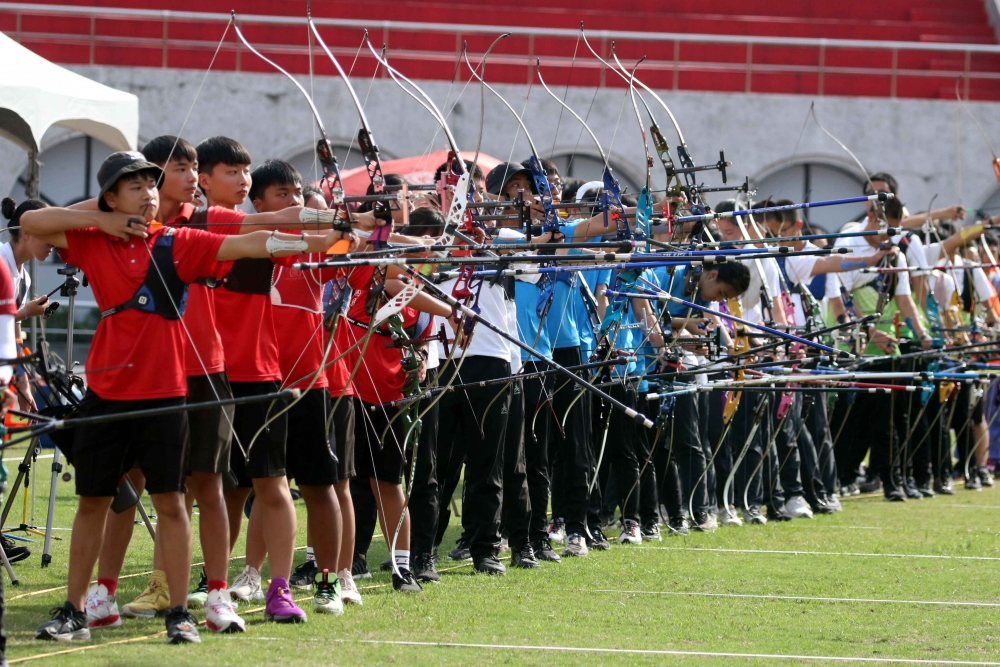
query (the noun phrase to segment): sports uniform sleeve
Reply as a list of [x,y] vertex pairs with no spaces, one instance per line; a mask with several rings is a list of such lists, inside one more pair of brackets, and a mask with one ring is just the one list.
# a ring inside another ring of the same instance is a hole
[[220,262],[215,259],[226,237],[222,235],[188,228],[177,229],[174,250],[175,269],[179,278],[184,282],[189,284],[203,278],[222,278],[232,269],[233,261]]
[[17,310],[13,286],[13,281],[5,262],[0,262],[0,315],[15,315]]
[[67,247],[58,249],[60,257],[65,263],[74,265],[86,273],[90,262],[95,259],[95,255],[100,252],[100,257],[104,257],[103,249],[106,248],[109,238],[107,234],[95,228],[66,230]]
[[[896,296],[911,294],[911,285],[908,271],[901,271],[899,274],[899,278],[896,286],[895,293]],[[907,268],[906,255],[899,255],[897,265],[897,267],[903,269]]]
[[982,302],[987,301],[995,295],[991,284],[984,271],[981,267],[972,268],[973,286],[977,302]]
[[240,210],[233,210],[217,206],[213,206],[208,208],[206,219],[209,232],[220,235],[234,235],[240,233],[242,223],[247,214]]

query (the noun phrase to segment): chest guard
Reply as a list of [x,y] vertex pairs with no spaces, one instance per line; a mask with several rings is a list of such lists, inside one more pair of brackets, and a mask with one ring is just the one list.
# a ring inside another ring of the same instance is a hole
[[[230,291],[240,293],[264,295],[270,295],[273,279],[274,265],[269,258],[246,258],[234,261],[232,270],[220,281],[206,281],[202,283],[211,288],[221,286]],[[196,208],[186,226],[207,231],[207,208]]]
[[169,320],[178,320],[183,314],[186,306],[187,286],[176,273],[173,257],[173,252],[175,236],[173,228],[167,228],[156,240],[151,252],[152,258],[143,282],[132,297],[124,303],[101,312],[102,319],[129,309],[137,309],[147,313],[159,315]]

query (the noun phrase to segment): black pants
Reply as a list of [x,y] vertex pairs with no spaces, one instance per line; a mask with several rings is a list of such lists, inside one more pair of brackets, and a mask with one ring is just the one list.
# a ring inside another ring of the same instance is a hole
[[966,462],[968,459],[970,471],[976,463],[974,453],[975,444],[974,425],[983,419],[983,398],[974,396],[971,384],[962,383],[955,406],[955,415],[952,419],[951,429],[956,433],[957,460],[960,472],[964,475]]
[[[521,424],[509,420],[509,428],[521,429],[523,436],[527,481],[531,511],[529,525],[529,539],[532,543],[547,537],[550,475],[549,468],[549,436],[551,420],[547,411],[552,407],[548,401],[552,388],[552,375],[523,379],[524,414]],[[529,374],[548,368],[547,364],[539,362],[530,362],[525,364],[524,373]]]
[[[773,414],[771,396],[764,392],[744,391],[736,413],[733,417],[730,432],[730,442],[735,470],[732,486],[735,492],[736,505],[744,507],[761,506],[764,501],[763,469],[767,462],[762,462],[765,448],[770,440],[773,426],[770,421]],[[775,459],[771,463],[772,476],[777,471],[777,463]],[[725,480],[720,476],[720,481],[724,486]],[[766,401],[768,407],[760,408]],[[737,464],[742,453],[742,461]]]
[[502,533],[506,535],[513,553],[527,543],[529,538],[529,526],[532,514],[528,486],[523,429],[518,427],[524,422],[525,405],[522,381],[518,380],[511,385],[510,406],[504,444],[503,489],[502,510]]
[[[778,500],[783,504],[788,498],[804,495],[801,473],[801,461],[798,443],[798,436],[802,428],[803,393],[792,393],[791,401],[781,427],[776,434],[773,449],[777,466],[777,478],[769,479],[769,487],[773,496],[776,488],[775,479],[779,480],[783,496],[774,499],[773,507],[779,507]],[[780,396],[774,397],[776,404],[780,404]],[[775,425],[780,422],[775,411]]]
[[[440,498],[441,506],[447,506],[457,486],[463,459],[465,463],[465,481],[463,495],[462,525],[474,558],[493,554],[500,543],[500,527],[503,492],[504,446],[510,402],[510,389],[503,383],[448,393],[440,402],[438,443],[440,459],[446,477]],[[492,357],[471,356],[466,358],[454,383],[464,384],[510,376],[510,361]],[[439,370],[447,381],[454,375],[454,361]],[[440,526],[434,531],[440,535]]]
[[799,430],[798,445],[801,458],[801,471],[804,496],[812,504],[832,496],[836,489],[836,470],[827,423],[827,409],[826,394],[806,394],[803,398],[802,421],[805,427]]
[[[639,522],[639,467],[636,426],[635,421],[617,409],[611,409],[605,457],[610,455],[611,464],[615,472],[617,499],[623,519]],[[609,395],[634,410],[636,402],[636,391],[633,385],[616,383],[609,388]]]
[[[561,387],[553,396],[554,419],[552,438],[555,454],[553,465],[553,515],[563,517],[566,521],[567,534],[584,534],[584,524],[588,515],[590,481],[594,466],[591,442],[591,403],[585,395],[574,401],[581,388],[573,382]],[[571,347],[553,349],[553,360],[564,366],[573,366],[582,364],[580,347]],[[566,382],[562,376],[557,376],[557,387]],[[565,418],[565,427],[561,424]]]
[[375,497],[370,484],[370,477],[351,478],[349,483],[354,511],[355,521],[355,543],[354,550],[355,554],[366,556],[371,544],[378,518],[378,510]]
[[[849,403],[851,395],[841,396],[836,405],[831,423],[834,433],[840,432],[836,445],[837,466],[842,476],[842,484],[846,485],[854,481],[864,457],[870,450],[869,465],[872,472],[880,475],[886,494],[897,487],[892,472],[892,461],[898,446],[896,430],[893,424],[893,397],[884,393],[854,393],[852,408]],[[887,366],[879,364],[869,370],[873,372],[888,371]]]
[[[410,515],[410,549],[412,554],[431,554],[435,547],[436,530],[440,512],[437,461],[439,403],[434,400],[436,395],[421,400],[420,410],[422,413],[431,406],[422,418],[421,432],[413,477],[410,481],[410,499],[408,508]],[[432,384],[437,374],[437,369],[430,369],[427,374],[426,384]],[[444,525],[449,524],[446,519]]]
[[676,398],[672,423],[667,426],[662,437],[665,456],[661,455],[662,465],[658,466],[664,479],[661,488],[663,492],[662,500],[671,517],[687,515],[690,508],[696,513],[708,512],[712,506],[709,501],[706,451],[701,431],[702,422],[707,423],[708,418],[702,419],[701,413],[702,403],[699,395],[684,395]]
[[[706,400],[699,402],[699,411],[706,407],[704,419],[708,445],[713,450],[708,459],[713,462],[707,471],[706,479],[713,480],[710,493],[715,496],[718,507],[735,504],[731,489],[729,499],[723,495],[725,483],[732,468],[734,455],[731,446],[733,440],[732,427],[727,428],[723,421],[724,407],[723,394],[719,392],[705,392]],[[746,406],[741,403],[734,415],[746,410]],[[711,381],[721,377],[710,377]]]
[[[641,427],[633,422],[633,427],[637,435],[636,445],[639,462],[639,510],[640,520],[643,526],[654,525],[659,521],[659,505],[658,484],[655,466],[652,461],[654,439],[656,434],[656,427],[649,429]],[[639,410],[655,423],[659,415],[659,403],[646,401],[641,392],[636,399],[642,404]]]

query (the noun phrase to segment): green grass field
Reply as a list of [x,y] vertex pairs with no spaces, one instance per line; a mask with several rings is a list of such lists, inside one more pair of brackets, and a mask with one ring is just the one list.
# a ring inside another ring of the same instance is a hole
[[[468,565],[441,561],[442,582],[413,597],[394,594],[386,574],[361,583],[364,607],[349,607],[342,618],[311,616],[307,625],[283,626],[263,622],[261,610],[243,611],[249,623],[246,635],[217,636],[203,629],[201,645],[163,646],[163,620],[127,621],[122,628],[95,631],[90,643],[56,644],[32,640],[35,629],[64,598],[69,533],[53,545],[53,565],[40,569],[41,541],[32,545],[33,557],[15,566],[22,585],[7,590],[8,657],[11,663],[78,665],[208,665],[541,664],[784,663],[773,656],[818,656],[816,662],[831,663],[833,658],[1000,662],[1000,542],[996,517],[1000,515],[1000,492],[990,489],[978,493],[961,490],[954,496],[893,505],[873,496],[844,500],[844,513],[785,524],[727,529],[633,547],[614,546],[611,551],[533,571],[511,570],[505,578],[476,577]],[[152,541],[139,525],[124,570],[119,590],[120,605],[142,591],[152,555]],[[75,505],[72,483],[59,483],[56,526],[70,526]],[[43,524],[49,460],[39,461],[37,521]],[[377,539],[369,558],[374,565],[386,556],[385,542]],[[300,544],[304,544],[304,507],[299,502]],[[20,523],[20,498],[7,525]],[[233,559],[230,578],[243,568],[242,558]],[[445,545],[450,548],[458,531],[454,525]]]

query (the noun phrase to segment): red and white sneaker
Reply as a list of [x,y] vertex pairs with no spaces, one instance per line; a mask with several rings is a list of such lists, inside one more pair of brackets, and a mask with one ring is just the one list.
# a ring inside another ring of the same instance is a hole
[[122,623],[115,595],[109,595],[107,587],[102,584],[93,584],[86,597],[85,612],[89,628],[110,627],[120,627]]
[[210,630],[220,633],[228,633],[245,632],[245,622],[236,612],[235,607],[226,590],[218,589],[209,592],[204,606],[206,618],[206,625]]

